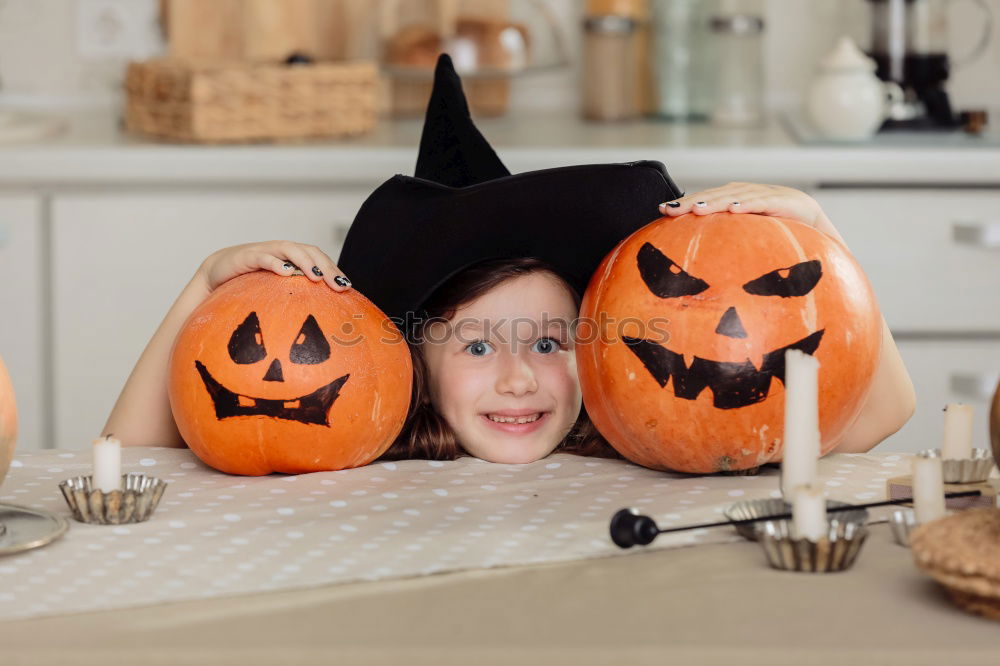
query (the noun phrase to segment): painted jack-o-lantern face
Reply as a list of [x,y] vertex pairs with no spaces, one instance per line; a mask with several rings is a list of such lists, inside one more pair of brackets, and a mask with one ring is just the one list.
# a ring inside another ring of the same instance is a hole
[[581,309],[581,320],[606,321],[603,335],[588,335],[581,325],[577,354],[585,405],[600,432],[626,457],[648,467],[698,473],[744,470],[780,459],[783,443],[784,401],[784,352],[799,349],[819,359],[820,424],[823,452],[827,452],[859,413],[877,364],[881,338],[880,316],[869,284],[851,255],[839,243],[802,223],[759,215],[722,213],[661,219],[634,233],[607,256],[590,284]]
[[258,475],[275,471],[291,473],[340,469],[366,464],[386,450],[402,427],[409,404],[413,368],[405,341],[385,315],[355,290],[337,293],[302,276],[283,278],[263,271],[238,277],[219,288],[191,315],[175,344],[171,360],[170,400],[179,431],[192,450],[209,465],[230,473]]
[[[305,395],[292,396],[285,400],[248,396],[237,393],[220,384],[201,361],[194,362],[214,405],[218,419],[259,415],[311,424],[329,426],[329,411],[341,388],[350,376],[345,374]],[[282,360],[276,356],[267,364],[269,356],[263,338],[257,313],[253,311],[234,331],[227,346],[230,357],[235,364],[260,366],[263,361],[266,369],[261,380],[265,382],[285,382]],[[288,351],[286,363],[315,365],[330,360],[330,345],[314,316],[309,314]]]

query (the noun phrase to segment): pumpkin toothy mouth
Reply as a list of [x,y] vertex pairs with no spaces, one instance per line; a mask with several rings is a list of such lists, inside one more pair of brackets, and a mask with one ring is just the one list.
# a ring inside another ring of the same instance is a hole
[[740,363],[716,361],[695,357],[689,368],[685,363],[683,356],[656,343],[643,339],[623,336],[623,341],[638,358],[662,389],[672,377],[674,394],[679,398],[695,400],[706,387],[713,392],[713,406],[722,409],[732,409],[751,405],[763,401],[768,395],[772,377],[784,383],[785,371],[785,352],[791,348],[812,355],[818,347],[825,330],[821,329],[799,341],[765,354],[760,369],[755,368],[749,360]]
[[349,374],[343,376],[307,395],[286,400],[265,399],[234,393],[213,378],[205,366],[199,361],[195,361],[196,367],[213,401],[217,418],[222,419],[240,416],[266,416],[310,424],[329,426],[328,414]]

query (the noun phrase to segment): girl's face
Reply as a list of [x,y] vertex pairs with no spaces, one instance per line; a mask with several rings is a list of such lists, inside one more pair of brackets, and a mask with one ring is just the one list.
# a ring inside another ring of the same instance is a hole
[[582,401],[569,326],[577,314],[574,301],[564,285],[549,273],[535,272],[505,281],[458,311],[450,321],[433,321],[426,326],[422,347],[429,372],[430,396],[433,406],[455,432],[463,448],[472,455],[491,462],[528,463],[547,456],[560,443],[578,418]]

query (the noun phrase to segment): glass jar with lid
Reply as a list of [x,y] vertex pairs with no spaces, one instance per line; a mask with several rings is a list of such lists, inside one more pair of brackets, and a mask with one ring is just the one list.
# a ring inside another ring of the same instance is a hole
[[764,80],[762,47],[763,19],[756,15],[744,14],[713,16],[710,23],[716,49],[717,63],[715,92],[711,118],[713,124],[726,127],[759,127],[765,122],[763,96]]

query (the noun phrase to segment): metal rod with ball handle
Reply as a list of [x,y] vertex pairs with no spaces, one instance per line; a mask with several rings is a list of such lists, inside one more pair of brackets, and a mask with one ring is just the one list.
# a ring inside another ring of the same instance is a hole
[[[706,528],[738,525],[770,520],[790,519],[793,515],[789,512],[743,519],[695,524],[661,529],[651,517],[641,514],[635,508],[624,508],[615,513],[610,522],[609,529],[611,540],[623,550],[636,545],[648,545],[660,534]],[[827,508],[828,513],[903,504],[914,501],[912,497],[870,503]],[[980,490],[971,490],[944,494],[945,499],[980,496]]]

